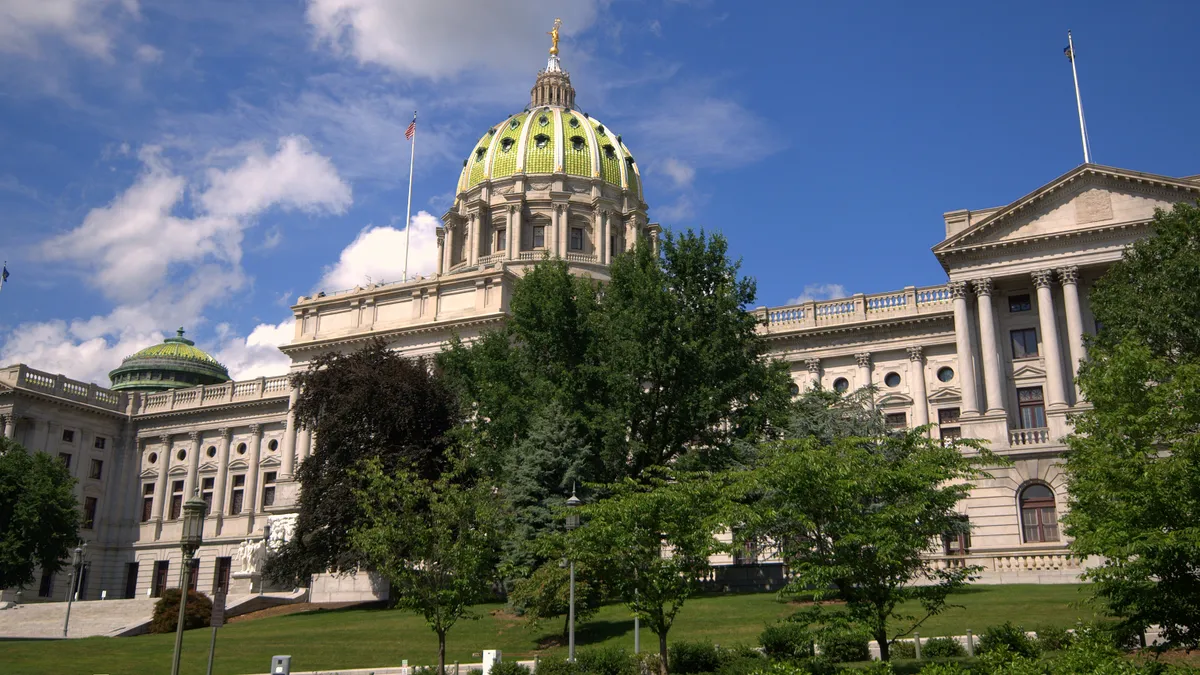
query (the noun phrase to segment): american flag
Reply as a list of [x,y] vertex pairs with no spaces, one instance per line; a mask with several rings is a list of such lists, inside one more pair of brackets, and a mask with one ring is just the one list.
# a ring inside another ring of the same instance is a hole
[[416,115],[406,129],[405,134],[405,138],[410,141],[414,138],[415,134],[416,122]]

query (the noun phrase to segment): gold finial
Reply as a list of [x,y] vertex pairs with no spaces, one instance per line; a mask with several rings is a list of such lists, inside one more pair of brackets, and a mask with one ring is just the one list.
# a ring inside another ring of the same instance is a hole
[[552,37],[552,46],[549,51],[550,55],[555,56],[559,53],[558,45],[559,41],[559,30],[562,22],[560,18],[555,18],[553,30],[546,33]]

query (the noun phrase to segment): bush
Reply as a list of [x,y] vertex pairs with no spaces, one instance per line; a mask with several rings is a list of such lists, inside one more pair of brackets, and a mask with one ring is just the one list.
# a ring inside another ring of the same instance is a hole
[[[172,633],[176,631],[179,611],[179,603],[181,594],[179,589],[166,589],[161,598],[156,602],[149,629],[150,633]],[[184,624],[184,629],[189,630],[208,626],[212,610],[212,602],[208,597],[196,591],[188,591],[187,602]]]
[[966,655],[965,647],[956,640],[948,637],[937,637],[923,642],[921,652],[923,658],[933,659],[962,657]]
[[806,626],[800,623],[785,621],[766,627],[759,637],[759,642],[767,656],[774,659],[781,659],[802,658],[812,656],[813,652],[812,646],[813,638]]
[[[767,662],[766,658],[762,654],[755,652],[753,656],[749,655],[735,655],[724,659],[716,671],[716,675],[751,675],[763,669]],[[674,665],[672,662],[672,669],[674,672]]]
[[491,671],[491,675],[531,675],[530,669],[526,666],[521,664],[516,661],[502,661],[493,665]]
[[786,661],[773,661],[767,666],[755,671],[755,675],[836,675],[839,669],[823,656],[817,656],[811,658]]
[[595,648],[579,651],[576,656],[576,672],[582,675],[639,675],[638,660],[624,650],[617,647],[609,647],[605,648]]
[[670,645],[668,660],[670,672],[679,675],[689,675],[699,673],[715,673],[721,665],[722,657],[721,650],[711,643],[700,641],[681,641]]
[[821,647],[821,654],[833,663],[857,662],[870,660],[869,637],[863,632],[854,628],[839,628],[824,629],[819,636],[819,643]]
[[958,664],[948,663],[950,664],[928,664],[924,666],[920,672],[921,675],[969,675],[970,671]]
[[890,658],[895,659],[913,659],[917,656],[914,642],[901,641],[897,641],[890,644],[889,648]]
[[565,658],[555,657],[549,657],[540,660],[537,665],[537,675],[577,675],[578,671],[577,664],[570,663]]
[[980,634],[979,647],[979,654],[985,654],[1004,648],[1013,655],[1028,658],[1034,658],[1038,656],[1039,652],[1038,646],[1034,640],[1027,636],[1023,628],[1007,621],[1004,625],[990,627]]
[[1043,626],[1036,629],[1037,639],[1037,645],[1042,652],[1047,652],[1060,651],[1069,647],[1073,640],[1073,636],[1067,629],[1051,626]]

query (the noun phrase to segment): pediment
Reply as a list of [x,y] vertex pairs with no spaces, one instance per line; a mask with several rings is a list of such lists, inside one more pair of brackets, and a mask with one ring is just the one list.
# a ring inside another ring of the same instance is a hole
[[1007,246],[1065,235],[1080,235],[1089,231],[1140,223],[1152,219],[1156,208],[1170,209],[1175,203],[1196,201],[1200,196],[1200,185],[1187,180],[1094,165],[1082,165],[1016,201],[995,211],[934,247],[934,253],[940,255],[983,247]]
[[212,462],[208,462],[199,466],[198,471],[200,473],[212,473],[218,471],[216,464]]
[[936,390],[929,395],[928,400],[932,403],[944,403],[957,402],[961,400],[961,392],[959,388],[953,387],[944,387]]
[[1043,378],[1047,375],[1043,368],[1033,365],[1026,365],[1021,365],[1014,369],[1013,376],[1014,379],[1020,379]]
[[879,398],[876,402],[877,407],[894,407],[909,406],[913,404],[913,399],[905,394],[892,393]]
[[248,462],[243,459],[238,459],[231,462],[230,463],[228,468],[231,470],[244,470],[248,468]]
[[140,475],[140,478],[145,479],[156,479],[159,475],[157,470],[152,468],[144,470]]
[[275,457],[268,457],[260,462],[260,466],[265,467],[270,467],[279,466],[281,463],[279,459]]
[[187,474],[187,468],[181,465],[177,465],[168,470],[168,475],[174,476],[179,475],[183,475]]

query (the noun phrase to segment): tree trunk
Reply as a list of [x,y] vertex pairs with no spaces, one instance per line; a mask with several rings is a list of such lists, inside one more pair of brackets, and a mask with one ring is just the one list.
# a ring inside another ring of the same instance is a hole
[[660,660],[659,671],[660,675],[668,675],[668,653],[666,633],[665,631],[659,634],[659,648]]
[[882,629],[876,629],[875,634],[875,639],[879,647],[880,653],[880,660],[886,662],[890,660],[889,642],[887,635],[886,628]]
[[441,630],[437,632],[439,641],[438,650],[438,671],[439,675],[446,675],[445,666],[445,638],[446,634],[444,630]]

